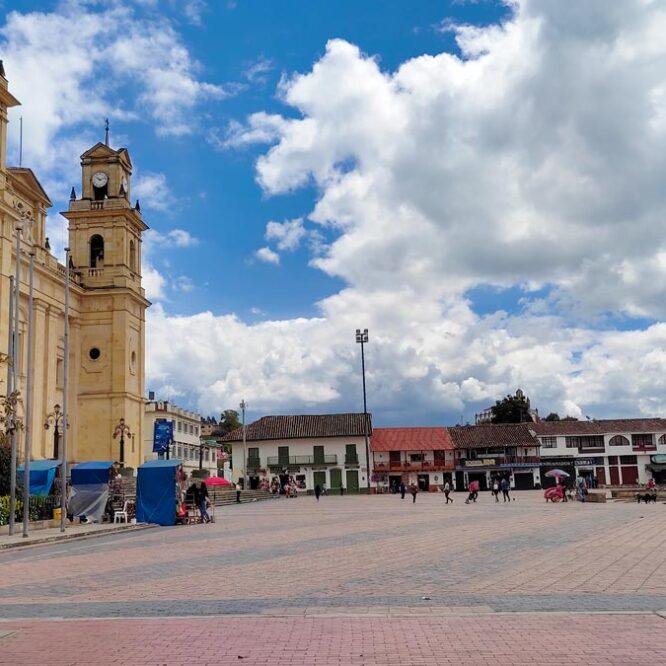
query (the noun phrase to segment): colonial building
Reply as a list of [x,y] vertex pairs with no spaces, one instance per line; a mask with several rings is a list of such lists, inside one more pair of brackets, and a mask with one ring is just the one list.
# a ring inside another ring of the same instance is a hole
[[[81,156],[82,180],[78,195],[73,188],[69,209],[62,214],[69,220],[70,276],[70,312],[68,416],[68,457],[72,462],[96,459],[120,459],[120,438],[112,436],[122,418],[129,428],[125,435],[124,464],[135,467],[143,461],[144,369],[145,311],[149,304],[142,289],[141,262],[141,234],[147,229],[138,207],[130,204],[132,165],[127,149],[114,149],[105,143],[98,143]],[[10,279],[19,260],[20,286],[18,346],[18,383],[23,407],[27,400],[28,347],[27,342],[29,256],[34,255],[32,390],[32,418],[27,425],[32,435],[32,457],[36,459],[60,457],[60,441],[53,436],[56,423],[61,434],[64,425],[59,414],[64,396],[64,285],[66,268],[53,257],[45,234],[46,216],[51,202],[31,169],[6,166],[8,108],[20,104],[8,91],[8,82],[0,65],[0,352],[8,351],[10,331]],[[15,251],[17,232],[20,236],[19,258]]]
[[211,477],[217,475],[217,447],[201,439],[201,418],[200,414],[181,408],[167,401],[153,400],[148,401],[145,406],[145,426],[144,459],[149,460],[157,458],[158,454],[153,452],[154,425],[157,420],[171,421],[173,425],[173,441],[169,453],[171,458],[178,458],[183,460],[183,467],[188,474],[195,470],[206,470]]
[[247,475],[249,488],[257,488],[262,479],[279,477],[283,485],[293,478],[301,490],[312,491],[316,485],[325,486],[332,493],[349,492],[368,492],[368,471],[366,463],[365,435],[372,436],[371,416],[360,413],[284,416],[266,416],[246,426],[245,431],[245,447],[243,443],[243,428],[238,428],[221,439],[232,444],[233,481],[240,481]]
[[380,491],[397,488],[403,481],[406,485],[414,483],[418,485],[422,491],[436,490],[447,481],[453,483],[453,473],[455,469],[454,446],[448,431],[445,427],[398,427],[396,428],[374,428],[372,436],[371,445],[373,470],[372,485]]
[[[645,419],[625,419],[582,421],[543,421],[532,425],[540,441],[543,471],[557,467],[574,476],[582,476],[594,484],[611,486],[644,484],[652,476],[659,483],[666,483],[666,419],[649,418]],[[550,482],[544,478],[544,486]]]
[[467,487],[470,481],[479,481],[481,490],[489,488],[493,477],[505,477],[509,479],[513,489],[531,489],[541,483],[539,445],[534,429],[535,424],[499,424],[456,427],[449,427],[448,431],[455,447],[455,489],[461,490]]

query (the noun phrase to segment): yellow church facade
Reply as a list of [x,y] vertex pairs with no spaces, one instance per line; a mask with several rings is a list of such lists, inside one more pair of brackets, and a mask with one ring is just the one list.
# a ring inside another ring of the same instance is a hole
[[[52,203],[31,169],[6,166],[8,108],[20,104],[8,90],[8,82],[0,65],[0,351],[6,354],[10,347],[10,279],[16,271],[16,234],[20,226],[19,283],[18,388],[21,394],[20,415],[26,404],[28,357],[27,338],[30,254],[34,254],[33,296],[32,417],[30,421],[32,460],[61,457],[63,440],[54,441],[54,416],[64,400],[64,339],[65,271],[69,269],[69,343],[67,461],[114,460],[135,468],[143,462],[145,311],[149,305],[142,287],[141,264],[141,237],[147,227],[137,206],[130,205],[132,163],[127,149],[114,149],[100,142],[81,155],[82,182],[78,194],[73,188],[68,210],[62,213],[69,223],[70,260],[68,269],[53,257],[45,233],[46,215]],[[123,418],[126,426],[122,453],[117,428]],[[24,430],[19,436],[19,459],[22,460]],[[5,394],[7,378],[4,367],[0,391]]]

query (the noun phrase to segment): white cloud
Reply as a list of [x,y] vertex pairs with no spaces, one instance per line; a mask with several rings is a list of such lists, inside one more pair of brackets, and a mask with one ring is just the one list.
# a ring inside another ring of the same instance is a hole
[[[447,53],[412,58],[393,72],[382,70],[379,61],[343,40],[332,40],[311,71],[283,79],[280,95],[293,112],[286,116],[255,112],[244,125],[232,124],[212,142],[221,148],[273,143],[257,163],[257,179],[267,195],[284,194],[313,183],[319,195],[308,219],[337,235],[327,246],[321,236],[312,265],[346,282],[343,290],[319,303],[321,318],[244,324],[234,317],[201,316],[196,322],[222,349],[206,351],[207,366],[216,368],[196,392],[200,404],[220,408],[243,395],[264,411],[359,407],[359,362],[352,336],[355,328],[368,326],[372,335],[367,350],[370,409],[395,422],[418,422],[419,414],[464,415],[521,386],[542,410],[595,416],[653,414],[665,411],[664,382],[666,330],[660,323],[641,331],[597,331],[576,322],[608,311],[656,317],[666,314],[666,193],[661,182],[666,171],[666,41],[666,11],[658,2],[564,3],[554,0],[513,2],[514,15],[502,25],[484,27],[452,26],[463,57]],[[463,296],[470,288],[484,285],[527,288],[525,314],[477,316]],[[529,292],[550,285],[552,294],[532,306]],[[279,240],[286,229],[271,226],[271,240]],[[280,259],[272,249],[261,248],[275,263]]]
[[275,265],[279,265],[280,261],[280,256],[276,252],[272,250],[268,247],[262,247],[255,252],[255,256],[258,260],[266,263],[270,263]]
[[167,182],[166,176],[162,173],[140,173],[133,179],[132,186],[132,196],[140,200],[142,208],[151,208],[155,210],[165,211],[171,209],[176,201]]
[[[209,99],[222,99],[232,93],[223,87],[199,80],[200,67],[168,20],[154,13],[144,14],[131,3],[113,2],[101,8],[96,3],[65,2],[55,12],[9,13],[0,31],[0,43],[4,56],[6,70],[13,92],[23,104],[19,111],[13,110],[10,117],[15,121],[19,112],[24,118],[24,163],[39,164],[42,172],[57,172],[60,162],[72,163],[70,150],[74,141],[79,154],[90,145],[89,131],[81,132],[81,125],[98,127],[94,138],[101,139],[103,118],[137,121],[146,116],[160,134],[182,135],[194,131],[197,106]],[[15,130],[10,135],[10,145],[16,150],[18,136]],[[76,138],[69,138],[63,133],[76,127]],[[61,159],[64,150],[70,157],[67,161]],[[132,88],[132,96],[125,94],[128,88]]]
[[267,241],[275,241],[279,250],[287,250],[291,251],[297,249],[301,241],[307,234],[303,224],[303,218],[297,218],[281,223],[272,221],[267,224],[266,229],[265,237]]
[[265,84],[268,79],[268,73],[274,69],[274,63],[269,59],[262,56],[247,65],[243,71],[243,77],[252,84]]

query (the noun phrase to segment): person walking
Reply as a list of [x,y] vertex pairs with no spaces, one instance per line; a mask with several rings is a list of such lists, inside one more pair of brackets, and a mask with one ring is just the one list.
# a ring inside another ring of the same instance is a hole
[[510,494],[509,496],[510,490],[510,484],[509,480],[505,477],[503,477],[500,484],[503,496],[504,502],[511,501]]
[[202,522],[207,523],[211,522],[211,520],[207,510],[208,499],[209,495],[207,487],[203,480],[198,490],[198,504],[202,521]]
[[447,480],[444,485],[444,492],[446,500],[446,504],[450,503],[449,502],[453,503],[453,500],[449,498],[451,487],[450,489],[450,484],[448,480]]
[[318,503],[320,498],[321,492],[321,486],[318,484],[316,484],[314,489],[314,493],[317,501]]
[[468,498],[464,503],[469,504],[472,500],[475,504],[477,499],[480,486],[479,481],[475,480],[470,482],[468,486],[468,492],[469,490]]
[[410,492],[412,496],[413,500],[413,503],[417,502],[416,501],[416,496],[418,492],[418,487],[415,483],[411,483],[410,486]]
[[492,482],[492,493],[495,499],[495,502],[498,503],[499,501],[499,496],[500,486],[497,478],[494,478]]
[[402,501],[403,499],[404,501],[406,491],[406,487],[403,481],[401,481],[399,489]]
[[577,499],[583,503],[585,502],[586,496],[588,493],[587,485],[585,480],[582,476],[578,478],[576,483],[577,493]]
[[241,498],[240,500],[241,492],[241,486],[239,482],[238,481],[235,487],[236,491],[236,503],[241,503]]

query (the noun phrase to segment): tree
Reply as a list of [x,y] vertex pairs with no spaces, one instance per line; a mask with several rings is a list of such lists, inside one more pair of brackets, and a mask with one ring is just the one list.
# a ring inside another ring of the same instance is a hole
[[532,422],[532,418],[529,412],[530,406],[529,400],[519,389],[515,395],[508,395],[501,400],[496,401],[496,404],[491,408],[493,414],[492,423],[496,424]]
[[567,415],[560,420],[565,421],[576,421],[580,420],[576,417],[572,417],[574,416]]
[[239,420],[239,416],[237,411],[230,409],[223,411],[220,417],[219,427],[215,432],[225,435],[238,428],[242,425]]
[[545,417],[545,421],[560,421],[560,418],[558,413],[552,412]]

